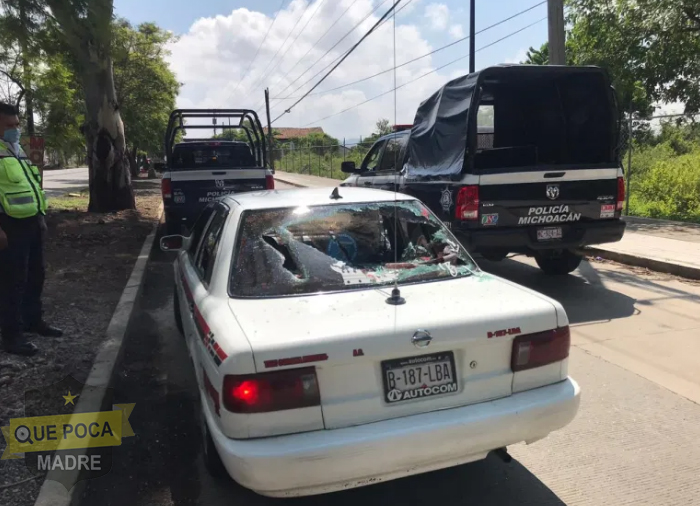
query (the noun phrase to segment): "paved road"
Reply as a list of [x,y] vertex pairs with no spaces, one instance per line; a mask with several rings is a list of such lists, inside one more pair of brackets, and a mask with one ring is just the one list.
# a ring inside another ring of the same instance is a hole
[[47,171],[44,172],[44,188],[48,197],[53,197],[62,195],[68,192],[75,192],[88,187],[89,176],[87,167],[82,168]]
[[[574,335],[569,370],[583,388],[581,411],[572,425],[533,445],[511,447],[514,461],[507,465],[492,456],[484,461],[342,493],[294,500],[289,503],[310,506],[331,503],[340,506],[360,503],[452,506],[468,504],[491,505],[656,505],[700,504],[700,444],[700,406],[688,399],[700,400],[700,287],[670,278],[644,274],[614,264],[584,264],[574,275],[558,279],[544,277],[530,260],[519,257],[495,264],[482,262],[484,269],[545,293],[561,301],[568,311]],[[109,506],[220,505],[258,506],[279,503],[251,493],[230,482],[215,482],[204,471],[200,456],[196,388],[187,352],[172,320],[172,256],[154,251],[116,385],[117,401],[137,403],[131,421],[137,435],[115,448],[114,469],[109,475],[90,483],[85,503]]]

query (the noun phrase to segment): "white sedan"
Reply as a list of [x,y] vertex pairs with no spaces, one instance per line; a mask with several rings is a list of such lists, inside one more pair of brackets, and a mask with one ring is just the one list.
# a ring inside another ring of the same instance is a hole
[[206,465],[213,473],[228,473],[236,482],[262,495],[276,497],[302,496],[348,489],[479,460],[494,450],[507,460],[506,445],[535,442],[572,421],[579,407],[579,386],[568,375],[570,336],[567,316],[561,305],[548,297],[481,271],[445,226],[420,201],[408,196],[376,190],[343,187],[245,193],[226,197],[206,207],[189,237],[167,236],[160,241],[163,250],[179,250],[175,266],[175,314],[184,333],[200,388]]

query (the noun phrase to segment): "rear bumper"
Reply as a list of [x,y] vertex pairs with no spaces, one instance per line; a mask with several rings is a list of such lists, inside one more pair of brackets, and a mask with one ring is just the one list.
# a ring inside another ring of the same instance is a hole
[[205,410],[207,420],[214,442],[227,470],[238,483],[263,495],[275,497],[289,497],[325,493],[357,487],[453,466],[485,458],[489,451],[520,442],[533,442],[566,425],[574,418],[579,406],[580,388],[572,378],[562,382],[483,403],[345,428],[250,440],[232,440],[223,435],[217,427],[210,412]]
[[453,229],[455,234],[470,252],[499,251],[518,253],[525,253],[531,251],[554,249],[575,249],[590,245],[618,242],[622,239],[626,225],[624,221],[617,219],[594,222],[561,224],[563,239],[558,241],[537,242],[537,231],[542,226],[514,227],[499,229],[481,229],[477,230]]

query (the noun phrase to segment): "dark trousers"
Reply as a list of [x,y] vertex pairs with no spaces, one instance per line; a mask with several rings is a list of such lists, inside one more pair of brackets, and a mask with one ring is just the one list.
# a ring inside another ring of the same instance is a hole
[[0,329],[4,340],[11,340],[21,334],[24,328],[38,324],[41,320],[42,314],[41,298],[45,276],[45,269],[43,245],[43,235],[39,216],[22,219],[16,219],[0,213],[0,227],[8,237],[8,247],[0,251]]

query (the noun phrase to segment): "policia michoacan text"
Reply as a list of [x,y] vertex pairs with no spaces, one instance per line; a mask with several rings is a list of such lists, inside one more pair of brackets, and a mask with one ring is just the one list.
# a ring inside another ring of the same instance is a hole
[[45,272],[43,244],[46,227],[44,219],[47,206],[45,196],[41,186],[41,176],[37,167],[31,163],[19,144],[20,135],[18,110],[13,106],[0,102],[0,331],[2,335],[2,347],[6,352],[24,355],[32,355],[39,351],[37,347],[26,339],[24,333],[33,333],[48,337],[61,337],[62,331],[47,324],[42,317],[41,296],[43,288]]

